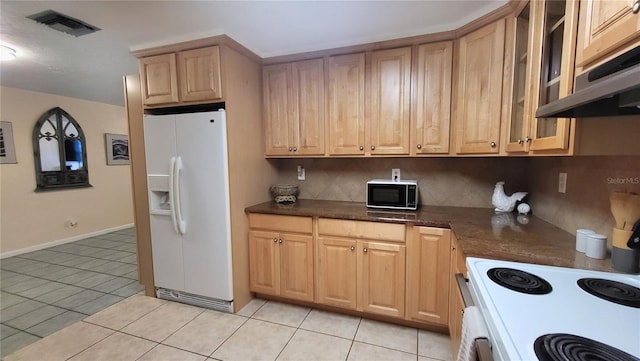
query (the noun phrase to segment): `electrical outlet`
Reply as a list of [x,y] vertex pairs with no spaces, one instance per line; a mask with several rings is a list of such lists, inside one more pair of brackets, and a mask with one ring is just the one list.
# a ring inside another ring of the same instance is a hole
[[559,179],[558,188],[558,192],[562,193],[566,193],[567,181],[567,173],[559,173]]
[[299,165],[297,167],[297,179],[300,180],[305,180],[306,176],[305,172],[305,168]]
[[395,168],[393,169],[392,170],[391,179],[394,181],[400,181],[401,179],[401,174],[400,169],[396,168]]

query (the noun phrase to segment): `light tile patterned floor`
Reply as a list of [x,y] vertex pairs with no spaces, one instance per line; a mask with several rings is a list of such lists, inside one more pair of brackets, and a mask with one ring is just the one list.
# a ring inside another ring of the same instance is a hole
[[3,357],[27,345],[75,323],[120,301],[140,291],[142,287],[137,281],[137,268],[135,230],[130,228],[0,260],[0,326],[0,353]]
[[176,303],[136,294],[110,307],[5,357],[5,361],[41,361],[46,354],[46,360],[55,361],[74,360],[144,361],[267,360],[407,360],[420,361],[451,360],[449,336],[400,326],[270,301],[255,299],[235,315]]
[[449,336],[303,307],[255,299],[235,315],[162,300],[137,294],[142,288],[137,281],[134,229],[127,229],[1,260],[0,303],[0,353],[5,361],[31,360],[36,361],[76,360],[143,361],[266,360],[411,360],[418,361],[451,360]]

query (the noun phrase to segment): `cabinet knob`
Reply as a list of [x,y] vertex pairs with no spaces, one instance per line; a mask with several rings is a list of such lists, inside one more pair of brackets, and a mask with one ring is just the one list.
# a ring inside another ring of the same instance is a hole
[[280,244],[284,242],[283,241],[282,239],[278,239],[278,243]]
[[278,239],[277,238],[273,238],[273,242],[276,243],[278,242]]
[[531,138],[528,136],[526,136],[525,140],[527,143],[531,142],[532,138]]
[[364,146],[361,145],[359,148],[361,151],[364,150]]
[[351,251],[355,251],[355,246],[351,246],[350,250],[351,248]]
[[517,142],[518,144],[522,144],[524,141],[520,138],[518,138]]
[[638,14],[640,11],[640,0],[636,0],[633,5],[632,7],[632,11],[634,14]]
[[421,149],[422,147],[422,145],[421,144],[417,144],[417,149]]
[[375,146],[373,144],[371,147],[371,150],[375,150]]
[[293,150],[294,152],[297,151],[297,147],[293,147]]
[[495,142],[491,142],[490,144],[491,148],[496,148],[497,144]]
[[368,250],[367,248],[363,248],[363,252],[365,253],[369,251]]
[[289,147],[289,151],[292,151],[293,149],[293,147]]

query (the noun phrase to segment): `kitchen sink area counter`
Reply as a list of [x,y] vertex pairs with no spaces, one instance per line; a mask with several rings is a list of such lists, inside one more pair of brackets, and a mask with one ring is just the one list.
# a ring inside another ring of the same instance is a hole
[[422,206],[416,211],[389,211],[368,209],[363,202],[353,202],[310,200],[301,199],[291,205],[283,205],[272,202],[265,202],[246,208],[245,213],[251,213],[328,218],[405,224],[409,226],[448,228],[454,233],[464,257],[475,257],[601,271],[614,272],[610,258],[602,259],[593,259],[575,250],[575,236],[557,227],[534,216],[518,216],[514,213],[504,214],[496,214],[492,208],[479,208],[432,206]]

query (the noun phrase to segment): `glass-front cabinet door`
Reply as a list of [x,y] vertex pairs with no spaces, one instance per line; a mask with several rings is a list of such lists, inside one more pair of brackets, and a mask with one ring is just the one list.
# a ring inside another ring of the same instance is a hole
[[[538,106],[544,105],[571,94],[573,89],[575,53],[575,41],[577,28],[578,0],[548,0],[543,2],[534,2],[537,6],[537,16],[542,26],[538,27],[541,51],[539,74],[531,79],[540,79],[538,94],[538,104],[530,110],[533,115]],[[559,150],[568,149],[571,119],[565,118],[534,118],[531,128],[531,141],[530,150],[534,151],[543,150]]]
[[534,49],[531,39],[534,33],[533,22],[531,18],[531,4],[528,2],[515,19],[514,26],[510,28],[511,34],[514,40],[513,45],[513,55],[510,60],[513,68],[513,82],[510,103],[511,108],[509,120],[509,130],[508,139],[506,147],[506,152],[528,152],[530,137],[530,123],[534,110],[531,109],[531,101],[535,95],[532,91],[535,87],[528,86],[530,82],[532,69],[531,64],[531,54]]

